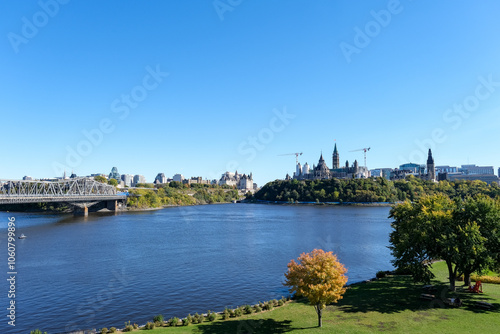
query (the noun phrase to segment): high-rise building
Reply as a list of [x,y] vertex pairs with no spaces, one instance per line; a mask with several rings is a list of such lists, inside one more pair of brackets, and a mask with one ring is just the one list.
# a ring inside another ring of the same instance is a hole
[[164,173],[158,173],[156,177],[155,178],[154,183],[157,184],[162,184],[167,183],[167,179]]
[[173,176],[173,180],[178,182],[182,182],[184,180],[184,176],[181,174],[176,174]]
[[109,173],[108,179],[117,179],[115,180],[119,181],[121,180],[121,176],[118,172],[117,167],[113,167],[110,174]]
[[142,175],[135,175],[133,181],[134,179],[133,185],[134,187],[138,185],[136,184],[142,184],[146,183],[146,180],[144,176]]
[[132,186],[134,182],[134,175],[128,174],[123,174],[121,175],[121,179],[124,183],[124,186],[131,187],[133,187]]

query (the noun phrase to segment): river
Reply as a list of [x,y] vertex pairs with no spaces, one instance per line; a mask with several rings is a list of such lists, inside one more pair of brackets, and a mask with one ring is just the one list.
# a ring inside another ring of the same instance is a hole
[[[92,214],[88,217],[0,212],[0,250],[1,273],[0,295],[0,333],[25,333],[38,328],[51,334],[83,329],[115,326],[121,328],[126,320],[142,325],[160,313],[167,319],[173,316],[180,317],[209,310],[222,311],[224,307],[251,304],[288,295],[287,289],[282,285],[288,262],[301,254],[319,248],[336,253],[348,270],[349,283],[373,278],[377,271],[391,269],[391,255],[387,247],[390,230],[389,207],[269,205],[261,204],[224,204],[187,207],[174,207],[156,211],[110,214]],[[16,251],[15,298],[7,298],[10,287],[8,279],[7,225],[10,217],[15,217],[16,235],[24,233],[28,238],[15,240]],[[15,300],[15,327],[8,325],[9,300]]]

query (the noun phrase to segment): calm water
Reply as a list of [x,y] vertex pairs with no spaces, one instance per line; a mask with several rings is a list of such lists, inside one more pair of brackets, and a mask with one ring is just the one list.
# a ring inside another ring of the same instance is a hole
[[[80,329],[108,327],[123,327],[125,320],[143,324],[160,312],[167,318],[212,310],[221,311],[224,307],[255,303],[288,295],[282,284],[289,260],[317,248],[334,251],[348,269],[349,283],[372,278],[378,270],[391,270],[390,253],[387,248],[390,223],[388,217],[389,207],[375,207],[279,206],[246,204],[228,204],[179,208],[170,208],[158,211],[112,215],[92,215],[86,218],[66,215],[44,215],[0,212],[0,226],[1,300],[0,333],[26,333],[39,327],[50,334]],[[8,290],[7,281],[7,224],[9,216],[15,216],[18,233],[27,234],[27,239],[17,240],[16,325],[15,330],[7,324]]]

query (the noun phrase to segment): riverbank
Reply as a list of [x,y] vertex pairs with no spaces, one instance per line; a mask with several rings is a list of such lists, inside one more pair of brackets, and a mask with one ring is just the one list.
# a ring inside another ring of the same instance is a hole
[[349,206],[359,206],[364,207],[362,206],[371,207],[390,207],[399,202],[305,202],[297,201],[293,202],[285,201],[274,201],[251,199],[253,200],[245,200],[241,202],[243,203],[266,204],[289,205],[297,205],[320,206],[324,205]]
[[[323,328],[317,328],[317,318],[314,308],[305,300],[297,300],[266,312],[253,314],[227,320],[218,319],[214,322],[178,327],[166,327],[154,329],[151,333],[204,333],[208,334],[245,332],[266,334],[271,333],[290,332],[299,334],[318,333],[370,333],[382,331],[389,333],[433,333],[437,332],[456,333],[495,333],[500,325],[500,284],[483,284],[483,294],[471,294],[460,288],[454,293],[448,292],[445,263],[441,262],[434,265],[433,271],[437,276],[432,282],[437,291],[435,300],[420,300],[423,284],[414,284],[411,277],[403,275],[399,276],[390,275],[386,277],[350,286],[342,299],[337,304],[327,306],[323,313]],[[457,308],[448,306],[445,301],[449,298],[459,296],[463,301],[463,306]],[[485,300],[494,307],[489,310],[479,308],[477,301]]]

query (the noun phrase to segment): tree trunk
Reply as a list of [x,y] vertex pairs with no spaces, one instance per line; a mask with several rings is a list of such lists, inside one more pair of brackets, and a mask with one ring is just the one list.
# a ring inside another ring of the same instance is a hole
[[322,311],[323,311],[320,304],[317,304],[315,307],[318,317],[318,327],[322,327]]
[[450,261],[446,261],[448,269],[449,275],[450,290],[453,291],[455,291],[455,284],[456,274],[456,270],[453,270],[453,266],[451,262]]
[[465,273],[464,274],[464,286],[470,286],[471,284],[471,274],[467,272]]

